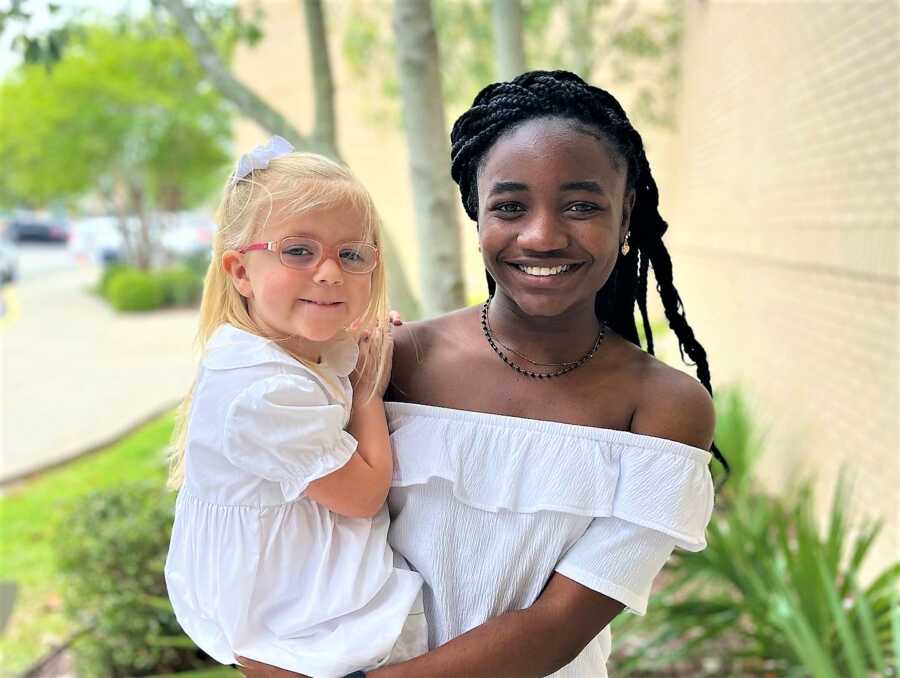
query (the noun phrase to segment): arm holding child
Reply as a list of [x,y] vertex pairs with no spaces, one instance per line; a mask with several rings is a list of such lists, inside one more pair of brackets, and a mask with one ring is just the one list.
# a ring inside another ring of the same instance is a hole
[[[360,364],[364,366],[363,372],[356,371],[352,377],[354,384],[354,394],[348,431],[358,442],[357,451],[346,465],[334,472],[311,483],[306,492],[309,498],[337,513],[350,517],[370,517],[376,514],[384,504],[390,485],[393,468],[390,443],[384,408],[383,397],[390,371],[386,369],[378,383],[374,383],[373,365],[378,362],[364,359],[371,343],[366,335],[361,342]],[[390,365],[393,345],[389,332],[384,332],[381,348],[386,365]]]

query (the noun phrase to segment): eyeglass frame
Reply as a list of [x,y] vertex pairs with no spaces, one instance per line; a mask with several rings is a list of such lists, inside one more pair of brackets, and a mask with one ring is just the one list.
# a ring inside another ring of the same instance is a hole
[[[237,253],[244,254],[249,251],[264,250],[274,252],[278,255],[280,263],[284,266],[296,270],[311,270],[317,268],[326,257],[334,260],[343,272],[353,275],[367,275],[377,268],[380,257],[380,250],[372,243],[364,241],[348,241],[332,246],[327,246],[316,238],[300,235],[290,235],[277,240],[263,241],[246,245],[236,249]],[[322,249],[319,258],[307,267],[300,268],[286,264],[282,256],[282,249],[284,241],[291,239],[300,239],[310,241],[317,244]],[[375,256],[372,268],[366,271],[349,271],[342,265],[339,255],[341,249],[349,245],[364,245],[373,249]]]

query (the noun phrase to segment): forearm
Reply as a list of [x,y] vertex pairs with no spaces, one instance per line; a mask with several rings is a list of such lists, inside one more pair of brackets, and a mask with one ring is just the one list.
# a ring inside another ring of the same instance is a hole
[[357,441],[357,452],[372,470],[372,488],[381,495],[382,504],[390,486],[393,469],[392,454],[383,401],[382,397],[362,398],[354,399],[348,431]]
[[549,675],[573,661],[580,653],[623,609],[622,603],[590,589],[556,572],[550,579],[540,597],[528,608],[500,615],[418,658],[371,672],[371,678],[523,678]]
[[557,627],[546,617],[528,609],[510,612],[496,617],[426,654],[401,664],[381,668],[367,673],[370,678],[525,678],[549,675],[571,662],[584,647],[584,643],[565,632],[570,629]]
[[[572,630],[567,627],[561,628],[544,615],[534,614],[533,608],[510,612],[496,617],[439,647],[412,660],[366,672],[367,678],[529,678],[549,675],[571,662],[584,647],[576,633],[563,633]],[[280,669],[250,662],[252,669],[244,671],[248,678],[288,678],[295,675]]]
[[354,404],[348,429],[357,442],[356,452],[344,466],[333,472],[310,483],[305,496],[339,514],[356,518],[369,518],[377,514],[383,506],[390,486],[392,471],[392,456],[382,398],[373,398],[368,401]]

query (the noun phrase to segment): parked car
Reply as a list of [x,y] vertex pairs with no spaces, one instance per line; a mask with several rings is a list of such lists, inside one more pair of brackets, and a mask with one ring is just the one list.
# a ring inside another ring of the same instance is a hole
[[33,241],[56,243],[65,243],[68,239],[68,228],[61,222],[32,217],[18,217],[11,219],[8,223],[7,229],[9,238],[16,242]]
[[95,216],[93,217],[84,217],[73,220],[68,246],[69,250],[77,260],[91,263],[97,265],[105,265],[119,262],[124,260],[123,238],[120,230],[118,217],[109,216]]
[[18,253],[15,244],[4,235],[0,239],[0,284],[4,284],[12,282],[18,277]]
[[194,212],[184,212],[169,216],[170,220],[162,234],[161,245],[169,257],[182,258],[209,252],[213,235],[216,229],[215,223],[206,214]]

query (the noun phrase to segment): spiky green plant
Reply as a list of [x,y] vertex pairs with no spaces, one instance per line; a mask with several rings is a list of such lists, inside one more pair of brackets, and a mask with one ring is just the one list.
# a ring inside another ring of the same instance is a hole
[[[708,549],[696,554],[678,554],[670,565],[668,585],[653,599],[647,621],[654,630],[640,651],[618,663],[615,675],[624,675],[631,670],[651,670],[683,662],[699,665],[704,657],[720,659],[719,675],[813,676],[817,678],[867,678],[874,675],[897,675],[897,659],[900,654],[900,608],[897,601],[900,562],[888,567],[865,586],[859,572],[881,529],[880,521],[864,521],[853,530],[847,511],[847,487],[843,477],[838,482],[824,530],[820,529],[814,513],[815,502],[811,482],[801,482],[795,490],[777,497],[755,488],[751,473],[757,455],[752,427],[739,395],[726,397],[722,422],[734,425],[728,436],[716,433],[732,464],[733,472],[723,493],[723,507],[714,517],[707,531]],[[627,619],[623,625],[629,633],[641,633],[642,624]]]

